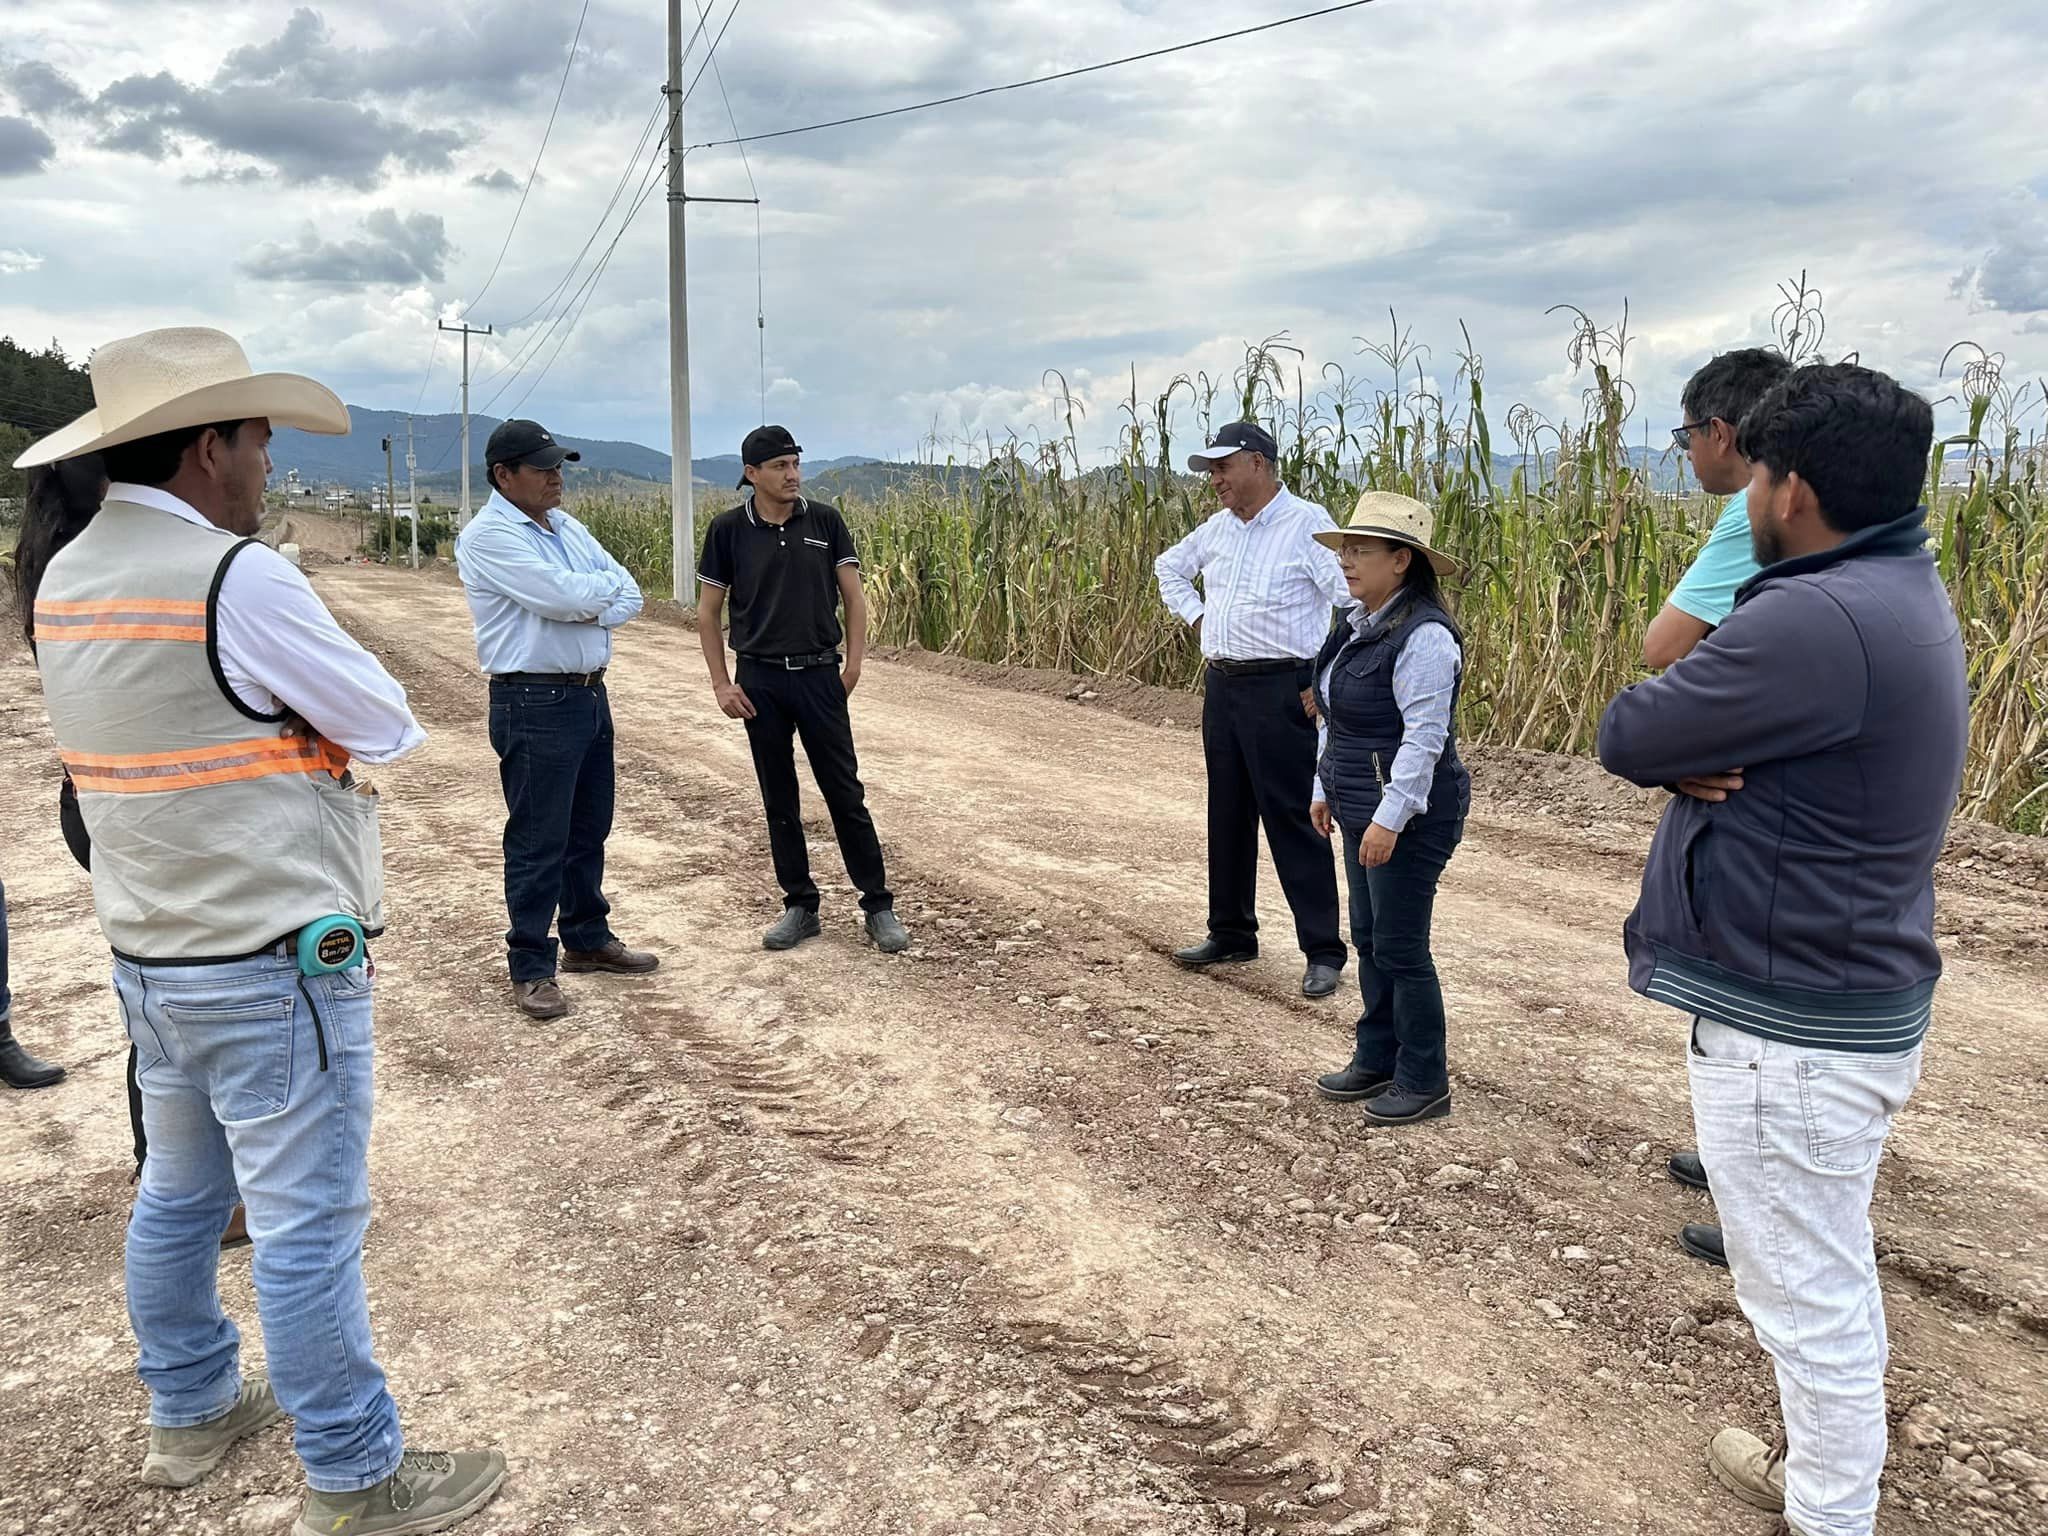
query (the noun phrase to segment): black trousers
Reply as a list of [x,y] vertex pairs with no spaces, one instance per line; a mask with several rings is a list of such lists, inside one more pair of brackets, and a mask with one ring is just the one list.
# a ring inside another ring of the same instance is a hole
[[1294,916],[1297,941],[1308,961],[1342,968],[1347,954],[1339,930],[1338,896],[1332,848],[1308,819],[1316,765],[1317,728],[1301,707],[1301,683],[1292,670],[1233,677],[1211,666],[1206,673],[1202,739],[1207,770],[1209,934],[1218,944],[1257,950],[1258,922],[1255,908],[1259,829],[1262,824],[1283,891]]
[[787,905],[817,911],[821,900],[811,872],[802,819],[793,743],[800,738],[830,815],[848,875],[860,894],[860,906],[868,913],[892,908],[879,840],[865,802],[852,735],[847,696],[837,667],[824,666],[787,670],[740,657],[735,679],[757,711],[745,724],[766,815],[775,872]]
[[558,914],[561,943],[574,950],[601,950],[613,937],[602,887],[606,841],[613,823],[615,788],[613,723],[605,687],[493,682],[490,692],[489,738],[501,762],[501,782],[508,812],[504,841],[504,883],[511,928],[506,935],[511,979],[518,983],[555,975],[558,945],[550,933]]
[[1390,1075],[1399,1089],[1432,1095],[1449,1090],[1446,1016],[1441,986],[1431,951],[1433,909],[1440,879],[1464,832],[1463,819],[1424,815],[1409,822],[1387,864],[1368,871],[1357,862],[1364,827],[1344,825],[1342,840],[1348,879],[1352,942],[1358,953],[1362,1011],[1357,1023],[1353,1065],[1370,1073]]

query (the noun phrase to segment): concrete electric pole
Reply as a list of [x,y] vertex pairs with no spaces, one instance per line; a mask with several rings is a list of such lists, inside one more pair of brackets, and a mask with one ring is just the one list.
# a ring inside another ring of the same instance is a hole
[[687,296],[686,279],[682,64],[683,42],[681,0],[668,0],[668,82],[664,93],[670,106],[667,179],[671,369],[672,509],[672,593],[678,603],[693,604],[696,592],[693,484],[691,457]]
[[459,326],[451,327],[437,320],[438,328],[444,332],[459,331],[463,338],[463,352],[461,398],[462,402],[460,506],[457,524],[458,529],[466,527],[471,511],[469,388],[469,339],[471,335],[492,335],[494,329],[488,326],[480,330],[469,327],[466,318]]
[[406,463],[408,471],[408,498],[412,511],[411,546],[411,568],[417,572],[419,561],[418,533],[420,514],[415,484],[416,457],[414,449],[414,419],[409,413],[407,424],[407,442]]

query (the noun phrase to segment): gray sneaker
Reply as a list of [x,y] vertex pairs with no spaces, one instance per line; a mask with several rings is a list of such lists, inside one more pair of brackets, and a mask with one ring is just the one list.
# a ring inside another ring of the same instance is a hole
[[406,1452],[396,1473],[370,1488],[348,1493],[310,1492],[292,1536],[423,1536],[448,1529],[481,1510],[497,1493],[507,1473],[506,1459],[499,1451],[455,1453]]
[[782,951],[792,949],[805,940],[819,936],[822,930],[818,914],[800,906],[787,906],[781,918],[763,934],[762,947],[772,951]]
[[909,946],[911,938],[907,930],[892,910],[882,909],[869,914],[866,919],[867,932],[880,951],[891,954],[901,952]]
[[245,1377],[237,1403],[225,1413],[205,1423],[179,1428],[151,1426],[148,1452],[140,1475],[143,1484],[184,1489],[198,1483],[217,1467],[236,1443],[284,1417],[265,1375]]

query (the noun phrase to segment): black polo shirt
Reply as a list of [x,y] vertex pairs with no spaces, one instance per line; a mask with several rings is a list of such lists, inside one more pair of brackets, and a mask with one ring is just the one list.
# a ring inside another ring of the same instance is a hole
[[738,654],[776,658],[836,651],[844,638],[839,616],[838,567],[859,564],[852,537],[840,512],[830,505],[799,499],[789,520],[779,526],[757,516],[751,500],[716,517],[707,532],[699,570],[700,581],[727,590],[731,644]]

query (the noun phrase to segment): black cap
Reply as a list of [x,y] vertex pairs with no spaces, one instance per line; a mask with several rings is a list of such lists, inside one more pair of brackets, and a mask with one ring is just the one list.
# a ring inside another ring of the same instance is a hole
[[[741,453],[743,466],[759,466],[781,457],[802,454],[802,449],[787,428],[777,425],[766,425],[749,432],[743,441]],[[738,483],[740,488],[745,488],[748,482],[743,472]]]
[[1205,472],[1212,464],[1242,450],[1247,450],[1261,454],[1271,464],[1277,465],[1277,446],[1273,437],[1255,422],[1236,422],[1227,424],[1215,432],[1205,450],[1191,454],[1188,461],[1189,471],[1197,473]]
[[524,419],[513,419],[502,422],[492,433],[486,446],[485,459],[487,466],[501,464],[528,464],[541,469],[553,469],[565,462],[580,462],[580,453],[562,448],[545,428],[535,421]]

